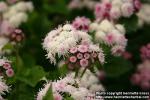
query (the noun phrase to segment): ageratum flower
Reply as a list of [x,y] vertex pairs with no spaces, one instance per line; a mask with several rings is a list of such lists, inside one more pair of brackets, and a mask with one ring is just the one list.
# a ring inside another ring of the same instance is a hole
[[8,87],[1,76],[0,79],[0,100],[4,100],[5,99],[1,96],[4,95],[6,94],[4,93],[9,91],[9,85]]
[[101,2],[96,4],[95,9],[95,16],[98,21],[100,21],[104,19],[115,20],[119,19],[121,17],[129,17],[135,13],[135,12],[139,11],[141,7],[141,3],[140,0],[102,0]]
[[122,54],[125,50],[125,48],[127,44],[127,39],[125,37],[125,28],[120,24],[116,24],[116,25],[108,20],[104,20],[100,22],[95,22],[90,25],[90,30],[95,32],[95,39],[98,43],[107,45],[111,47],[112,48],[111,50],[113,55],[118,55]]
[[[92,97],[94,100],[95,94],[95,92],[98,91],[104,91],[104,87],[99,83],[99,79],[92,73],[88,70],[86,70],[86,71],[82,78],[79,77],[75,78],[74,79],[75,73],[73,72],[69,73],[67,76],[59,80],[52,82],[47,83],[44,88],[40,90],[37,96],[37,100],[43,100],[43,98],[46,94],[49,88],[52,87],[53,97],[54,95],[54,100],[62,100],[66,98],[61,94],[65,93],[69,94],[74,100],[84,100],[85,98],[88,99],[88,97]],[[103,100],[102,98],[101,100]]]
[[[50,32],[48,34],[44,40],[43,45],[44,49],[46,50],[48,54],[47,55],[48,58],[50,59],[51,63],[56,63],[56,54],[59,57],[64,56],[64,57],[68,55],[71,48],[75,47],[77,44],[83,41],[90,42],[91,37],[85,32],[80,31],[73,28],[73,26],[69,24],[65,24],[64,26],[61,26],[57,29],[53,30]],[[75,52],[75,50],[70,51],[73,52]]]

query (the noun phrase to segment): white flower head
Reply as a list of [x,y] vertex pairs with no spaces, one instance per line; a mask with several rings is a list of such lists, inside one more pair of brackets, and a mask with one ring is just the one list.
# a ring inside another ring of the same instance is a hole
[[56,55],[59,57],[63,56],[67,56],[69,49],[77,45],[78,42],[83,41],[90,41],[91,37],[85,32],[79,31],[74,29],[72,25],[68,24],[65,25],[61,27],[61,25],[58,29],[54,30],[53,30],[50,32],[48,34],[44,40],[43,45],[44,49],[46,50],[48,54],[47,55],[48,58],[50,58],[50,60],[52,63],[56,63],[56,58],[55,60]]

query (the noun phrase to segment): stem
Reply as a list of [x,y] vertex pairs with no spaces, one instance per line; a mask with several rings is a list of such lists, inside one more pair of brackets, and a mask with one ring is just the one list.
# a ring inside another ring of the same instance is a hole
[[87,66],[83,71],[81,75],[81,79],[82,78],[87,69]]

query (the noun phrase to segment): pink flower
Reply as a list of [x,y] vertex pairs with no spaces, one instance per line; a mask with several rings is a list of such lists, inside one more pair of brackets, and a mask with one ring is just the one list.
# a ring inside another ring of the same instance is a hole
[[12,69],[8,69],[7,71],[6,69],[6,74],[8,77],[12,77],[14,75],[14,71]]
[[74,56],[71,56],[69,59],[70,62],[75,63],[77,60],[78,59]]
[[59,93],[55,93],[54,96],[54,100],[63,100],[61,95]]
[[141,4],[140,0],[134,0],[134,6],[136,11],[139,11],[140,10],[142,5]]
[[141,88],[144,90],[149,90],[150,88],[150,82],[149,81],[145,81],[141,83]]
[[80,62],[81,67],[87,67],[89,63],[87,59],[81,59]]
[[133,14],[134,10],[134,8],[132,4],[128,3],[124,3],[122,6],[122,13],[124,17],[129,17]]
[[90,58],[90,54],[89,53],[85,53],[84,56],[85,59],[89,59]]
[[88,18],[84,17],[77,17],[73,22],[72,24],[75,29],[81,30],[87,32],[88,32],[89,28],[89,26],[91,22]]
[[115,7],[111,9],[110,13],[110,17],[113,19],[117,19],[121,16],[121,12],[119,8]]
[[108,33],[106,36],[106,42],[110,44],[112,44],[114,41],[115,37],[113,33]]
[[11,67],[10,63],[6,62],[3,64],[3,68],[6,69],[10,69]]
[[106,11],[110,11],[111,7],[112,9],[112,4],[109,2],[105,3],[104,2],[104,6]]
[[78,59],[82,59],[83,58],[83,54],[79,53],[78,52],[77,57]]
[[88,47],[85,45],[79,45],[78,50],[79,52],[84,53],[88,51]]
[[70,49],[70,53],[74,53],[73,54],[77,52],[77,49],[78,48],[74,47]]
[[148,45],[142,47],[140,50],[141,53],[141,57],[144,61],[146,59],[150,59],[150,44],[146,44]]

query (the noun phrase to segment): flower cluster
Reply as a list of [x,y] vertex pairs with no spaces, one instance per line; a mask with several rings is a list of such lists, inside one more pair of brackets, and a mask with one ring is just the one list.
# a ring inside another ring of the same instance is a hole
[[6,7],[2,12],[2,16],[4,21],[8,21],[8,22],[13,28],[17,28],[22,22],[26,22],[27,20],[27,16],[28,18],[27,13],[27,12],[31,12],[33,9],[33,7],[32,2],[27,2],[22,1],[18,2],[16,4],[10,5],[9,5],[5,3]]
[[14,74],[14,72],[11,66],[10,61],[5,58],[1,59],[0,60],[0,76],[4,76],[7,75],[8,77],[12,77]]
[[16,0],[7,0],[6,2],[2,1],[0,1],[0,42],[1,40],[0,47],[0,52],[2,52],[2,48],[8,43],[13,41],[14,42],[21,42],[23,39],[24,35],[20,29],[18,29],[19,25],[23,24],[22,23],[27,21],[27,12],[31,12],[33,10],[33,6],[31,2],[19,1],[21,2],[16,2]]
[[94,9],[95,4],[99,2],[100,1],[88,0],[71,0],[71,1],[68,6],[69,9],[79,9],[83,8]]
[[101,21],[99,24],[99,22],[95,22],[90,25],[90,30],[95,32],[95,40],[98,42],[103,43],[109,46],[112,46],[112,50],[111,48],[112,54],[117,55],[119,55],[123,53],[127,44],[127,39],[125,37],[125,28],[120,24],[116,24],[116,25],[113,23],[107,20],[105,20]]
[[74,21],[72,23],[73,27],[78,30],[81,30],[87,32],[89,31],[89,26],[91,22],[88,18],[84,17],[76,17]]
[[146,16],[150,16],[150,9],[149,11],[150,7],[150,4],[142,4],[142,8],[141,9],[137,15],[139,20],[139,27],[142,27],[144,23],[149,24],[150,22],[150,18]]
[[82,68],[91,67],[89,66],[92,62],[93,63],[95,62],[93,61],[98,59],[101,64],[103,64],[105,60],[103,52],[104,51],[100,48],[99,47],[98,45],[90,44],[80,44],[82,45],[78,45],[74,47],[70,48],[69,53],[70,51],[70,56],[68,60],[69,66],[67,66],[71,69],[73,69],[79,66],[84,67]]
[[143,89],[146,90],[150,90],[150,60],[145,60],[142,64],[138,65],[138,67],[137,71],[131,78],[131,80],[134,85],[138,85],[139,86]]
[[0,79],[0,100],[4,100],[5,99],[1,96],[4,95],[6,94],[4,93],[9,91],[9,85],[8,87],[1,76]]
[[74,47],[79,43],[84,41],[85,43],[85,40],[88,44],[90,42],[90,38],[91,38],[86,32],[75,30],[75,29],[72,25],[68,24],[67,24],[63,26],[58,28],[59,29],[53,30],[50,32],[48,34],[44,40],[43,46],[47,52],[47,57],[51,59],[49,60],[53,63],[56,63],[56,55],[57,53],[58,57],[64,56],[64,57],[68,55],[69,53],[70,48]]
[[140,49],[141,53],[141,56],[142,60],[150,59],[150,43],[148,44],[145,46],[144,46]]
[[94,96],[96,91],[104,91],[104,87],[99,83],[98,84],[98,80],[96,76],[88,70],[86,70],[86,71],[82,78],[77,77],[77,78],[74,79],[74,77],[75,73],[71,73],[67,75],[67,76],[62,79],[55,81],[56,82],[51,82],[45,85],[45,88],[40,91],[37,96],[37,100],[42,100],[43,98],[46,94],[46,93],[50,87],[51,85],[52,89],[54,98],[54,100],[63,100],[64,98],[62,94],[66,93],[75,100],[84,100],[86,98],[90,98],[90,100],[94,100]]
[[124,17],[130,17],[133,13],[137,11],[141,8],[141,4],[139,0],[102,0],[102,2],[97,4],[96,3],[95,10],[95,15],[97,20],[102,20],[106,18],[110,20],[118,19],[123,16]]

